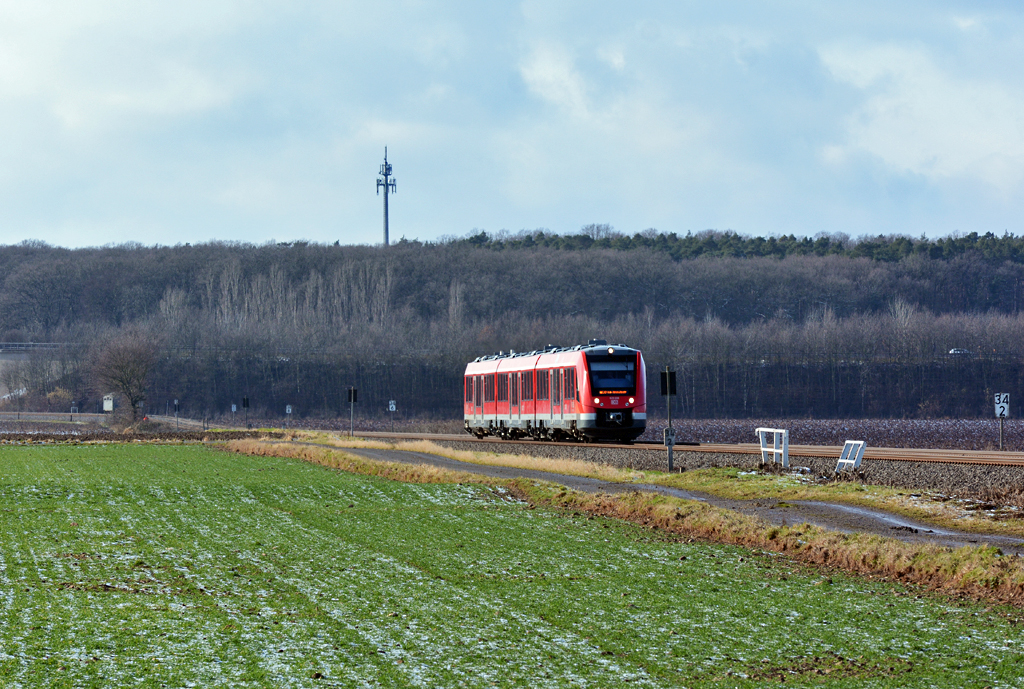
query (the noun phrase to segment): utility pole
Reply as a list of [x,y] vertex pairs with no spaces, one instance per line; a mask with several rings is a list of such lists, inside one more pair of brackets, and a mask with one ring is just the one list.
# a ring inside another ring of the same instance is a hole
[[381,177],[377,178],[377,192],[379,196],[382,186],[384,190],[384,213],[383,218],[384,240],[384,247],[389,246],[388,195],[396,191],[396,183],[392,175],[392,166],[387,161],[387,147],[385,147],[385,152],[384,163],[381,165],[380,172]]

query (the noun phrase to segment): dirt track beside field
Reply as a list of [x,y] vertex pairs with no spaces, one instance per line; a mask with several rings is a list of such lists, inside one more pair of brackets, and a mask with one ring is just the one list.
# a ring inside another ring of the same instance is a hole
[[1009,554],[1024,555],[1024,539],[985,535],[942,529],[884,511],[813,501],[780,501],[772,499],[731,500],[696,491],[687,491],[649,484],[631,484],[610,482],[598,479],[504,466],[473,464],[426,453],[396,450],[342,448],[344,452],[374,460],[426,465],[503,479],[523,478],[556,482],[569,488],[590,493],[621,493],[633,491],[653,492],[680,498],[700,501],[715,506],[758,517],[773,525],[794,525],[806,522],[831,530],[849,533],[870,533],[913,543],[928,543],[953,548],[984,544],[994,545]]

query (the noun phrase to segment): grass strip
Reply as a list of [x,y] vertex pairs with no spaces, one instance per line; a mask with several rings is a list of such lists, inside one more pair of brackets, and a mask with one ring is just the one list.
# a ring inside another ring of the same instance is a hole
[[905,489],[866,485],[851,481],[834,481],[826,484],[798,481],[785,474],[744,471],[735,467],[710,468],[670,474],[665,472],[625,469],[603,464],[567,459],[557,459],[511,454],[454,450],[429,441],[395,442],[344,437],[322,432],[298,432],[294,438],[340,448],[395,449],[429,453],[474,464],[505,466],[581,476],[622,483],[642,482],[685,490],[705,492],[722,498],[743,500],[761,499],[825,501],[885,510],[938,527],[974,533],[1010,536],[1024,538],[1024,519],[1011,517],[994,522],[949,501],[917,500],[917,493]]
[[501,486],[533,505],[621,519],[672,534],[781,553],[807,563],[919,585],[938,592],[1024,607],[1024,558],[1003,556],[997,548],[983,546],[954,549],[930,545],[911,544],[871,534],[843,534],[805,523],[791,526],[772,526],[757,518],[698,502],[638,491],[615,495],[582,493],[552,483],[522,479],[501,480],[426,466],[383,462],[356,457],[339,450],[313,446],[240,440],[225,444],[230,451],[259,456],[273,456],[300,459],[332,468],[405,482],[432,483],[459,482]]

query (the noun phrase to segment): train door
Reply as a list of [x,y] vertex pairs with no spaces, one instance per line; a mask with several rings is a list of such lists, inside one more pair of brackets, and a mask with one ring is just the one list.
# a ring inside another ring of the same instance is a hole
[[516,428],[520,427],[520,394],[522,377],[522,373],[511,373],[511,379],[510,402],[510,426]]
[[568,368],[563,371],[565,380],[563,398],[563,413],[567,419],[572,416],[575,411],[576,386],[575,385],[575,368]]
[[537,407],[536,396],[536,391],[535,370],[531,370],[523,373],[523,392],[522,397],[523,417],[528,427],[534,427],[536,424],[536,411]]
[[497,394],[497,400],[503,404],[497,405],[498,409],[497,414],[503,417],[504,426],[508,428],[510,417],[510,374],[503,373],[498,375],[497,380],[498,387]]
[[536,371],[537,381],[535,403],[537,422],[543,426],[550,427],[550,422],[552,418],[551,387],[551,371],[547,369]]
[[479,376],[474,376],[474,412],[473,417],[476,424],[478,426],[482,424],[483,416],[483,377],[478,375]]
[[562,411],[562,378],[563,370],[559,369],[552,369],[551,374],[552,398],[551,402],[552,418],[552,426],[556,427],[560,427],[560,423],[563,416]]

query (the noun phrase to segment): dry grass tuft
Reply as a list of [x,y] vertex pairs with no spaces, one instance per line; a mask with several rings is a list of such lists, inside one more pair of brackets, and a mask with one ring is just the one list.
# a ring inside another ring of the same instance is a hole
[[608,465],[575,460],[534,457],[516,454],[503,454],[491,452],[472,452],[451,449],[426,440],[393,442],[344,437],[321,433],[304,433],[301,439],[341,448],[354,448],[400,450],[432,454],[469,463],[496,466],[505,466],[581,476],[616,482],[629,482],[648,478],[644,472],[618,468]]
[[1024,508],[1024,487],[1018,486],[1004,489],[988,487],[983,489],[977,494],[963,497],[972,497],[979,498],[984,501],[998,505],[1011,506]]
[[236,440],[225,443],[225,448],[231,451],[256,456],[281,457],[297,459],[344,471],[412,483],[486,483],[483,477],[464,472],[458,472],[422,465],[412,465],[368,460],[333,449],[307,445],[298,445],[288,442],[252,440]]

